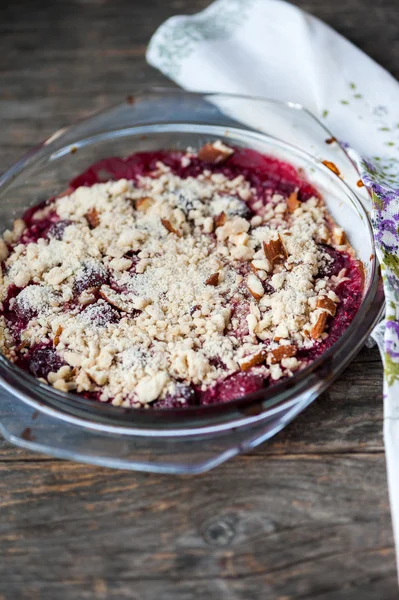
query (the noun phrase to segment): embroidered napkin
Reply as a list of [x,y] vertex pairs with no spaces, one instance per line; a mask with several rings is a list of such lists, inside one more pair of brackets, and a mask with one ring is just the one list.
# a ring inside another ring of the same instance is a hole
[[[218,0],[195,16],[177,16],[170,19],[159,28],[151,40],[147,52],[147,61],[187,90],[207,92],[212,91],[250,95],[300,103],[326,124],[336,138],[348,144],[348,152],[357,165],[364,183],[372,193],[371,213],[378,254],[383,273],[387,306],[385,323],[377,327],[373,334],[379,346],[384,364],[384,431],[389,485],[394,531],[398,551],[399,539],[399,84],[394,78],[360,50],[321,21],[283,0]],[[262,115],[233,114],[239,120],[252,126]],[[363,201],[368,202],[363,192]]]

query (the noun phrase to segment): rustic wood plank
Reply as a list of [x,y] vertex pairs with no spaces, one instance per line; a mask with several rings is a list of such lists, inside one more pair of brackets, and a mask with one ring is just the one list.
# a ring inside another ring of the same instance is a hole
[[[364,349],[342,377],[287,429],[251,453],[228,462],[212,472],[196,477],[171,477],[115,471],[53,460],[0,442],[0,599],[72,600],[80,599],[190,600],[194,598],[245,600],[271,598],[281,600],[389,600],[397,597],[393,544],[388,503],[382,437],[382,371],[377,349]],[[139,3],[126,0],[17,0],[0,6],[0,172],[32,146],[57,129],[109,104],[115,103],[142,86],[172,84],[144,62],[146,42],[161,22],[173,14],[196,12],[209,4],[209,0],[148,0]],[[319,16],[356,43],[399,78],[398,0],[336,0],[296,0],[296,4]]]
[[[349,597],[358,598],[396,598],[392,540],[390,530],[383,455],[367,455],[352,457],[331,455],[319,457],[269,456],[260,477],[259,461],[241,457],[201,477],[171,477],[129,473],[51,461],[45,468],[39,463],[0,465],[0,505],[2,516],[0,535],[2,558],[0,566],[0,593],[20,590],[21,598],[29,598],[34,589],[38,598],[49,600],[55,597],[70,598],[79,591],[80,597],[95,597],[96,588],[102,587],[106,598],[152,598],[159,594],[167,600],[193,597],[194,589],[212,599],[262,597],[327,598]],[[342,589],[348,595],[337,596]],[[359,503],[359,497],[368,499]]]

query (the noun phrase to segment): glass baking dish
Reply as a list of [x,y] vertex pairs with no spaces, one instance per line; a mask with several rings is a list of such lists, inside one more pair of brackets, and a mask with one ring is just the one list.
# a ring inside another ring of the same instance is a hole
[[[6,439],[15,444],[56,456],[117,468],[176,473],[194,473],[209,469],[237,454],[254,447],[279,431],[320,394],[341,372],[362,346],[383,312],[383,294],[370,223],[367,214],[367,193],[356,185],[359,175],[343,148],[337,142],[331,143],[331,133],[301,106],[261,99],[219,94],[200,94],[171,90],[150,90],[139,93],[120,104],[56,133],[34,149],[0,177],[0,212],[3,230],[28,208],[66,189],[70,180],[93,163],[105,157],[127,155],[138,151],[172,148],[198,147],[217,139],[236,146],[249,147],[284,160],[303,170],[305,176],[323,195],[333,216],[345,230],[365,267],[365,288],[361,308],[349,328],[335,345],[305,369],[289,379],[245,397],[220,405],[161,410],[125,409],[60,392],[36,380],[0,355],[0,428]],[[342,174],[339,178],[323,161],[333,162]]]

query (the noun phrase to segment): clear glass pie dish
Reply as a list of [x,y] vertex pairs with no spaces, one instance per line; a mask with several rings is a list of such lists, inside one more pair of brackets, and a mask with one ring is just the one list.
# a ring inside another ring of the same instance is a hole
[[[333,137],[316,119],[300,106],[261,99],[218,94],[199,94],[170,90],[151,90],[139,93],[118,105],[56,133],[37,147],[0,177],[0,210],[3,230],[30,207],[65,190],[70,180],[100,159],[112,156],[123,156],[143,150],[200,148],[204,143],[220,139],[235,146],[251,148],[291,163],[321,192],[333,217],[345,230],[365,268],[365,284],[361,307],[350,326],[334,345],[307,367],[290,378],[254,393],[223,404],[175,409],[151,410],[116,407],[58,391],[38,381],[0,355],[0,429],[6,439],[15,444],[56,456],[117,468],[179,473],[194,473],[209,469],[237,454],[254,447],[280,430],[308,405],[340,374],[364,343],[383,311],[383,293],[367,211],[367,195],[364,188],[357,188],[358,173],[342,147],[337,142],[325,144]],[[341,177],[334,172],[338,167]]]

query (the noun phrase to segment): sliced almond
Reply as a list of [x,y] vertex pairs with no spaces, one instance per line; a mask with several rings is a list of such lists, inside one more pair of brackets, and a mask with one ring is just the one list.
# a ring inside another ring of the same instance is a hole
[[324,311],[319,314],[317,321],[313,326],[310,332],[310,337],[315,340],[319,338],[325,330],[327,319],[327,312]]
[[300,201],[298,200],[298,196],[296,191],[291,193],[289,197],[287,199],[287,206],[290,213],[293,213],[300,205]]
[[233,149],[227,146],[218,140],[212,144],[209,143],[204,145],[198,152],[198,159],[214,164],[218,164],[226,160],[234,153]]
[[260,352],[256,354],[249,357],[247,357],[240,363],[240,367],[242,371],[246,371],[253,367],[258,365],[264,362],[266,358],[267,354],[265,350],[261,350]]
[[298,348],[294,345],[282,345],[277,348],[269,352],[268,357],[268,361],[271,364],[275,364],[279,362],[284,358],[289,358],[295,356]]
[[219,282],[219,273],[215,273],[211,275],[205,282],[206,285],[215,286],[217,286]]
[[56,331],[53,342],[54,347],[55,347],[59,344],[60,340],[60,337],[62,333],[63,329],[61,325],[59,325]]
[[322,296],[318,298],[316,303],[316,307],[324,310],[331,316],[335,316],[336,312],[336,307],[335,303],[331,299],[326,296]]
[[169,220],[165,219],[161,219],[161,222],[164,227],[171,233],[173,233],[180,237],[182,236],[181,232],[177,230],[176,229]]
[[247,281],[247,285],[248,289],[253,297],[257,300],[259,300],[264,294],[264,289],[262,283],[254,273],[250,273],[248,276]]
[[135,206],[136,210],[140,211],[145,212],[152,206],[154,202],[151,198],[147,197],[143,197],[145,198],[139,198],[136,202]]
[[220,214],[215,217],[215,228],[220,227],[224,225],[226,223],[227,217],[226,213],[222,212]]
[[278,263],[285,261],[288,257],[286,250],[280,236],[278,234],[278,238],[274,240],[270,240],[269,242],[263,242],[263,246],[264,252],[266,258],[273,266]]
[[92,229],[97,227],[100,223],[100,218],[98,212],[94,206],[93,208],[88,211],[85,216],[86,220],[87,220],[89,225]]

